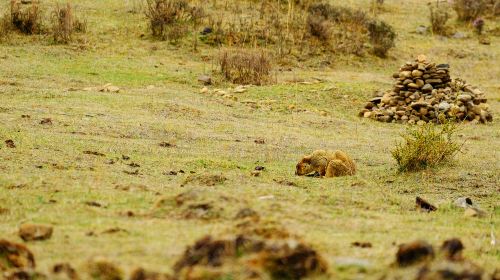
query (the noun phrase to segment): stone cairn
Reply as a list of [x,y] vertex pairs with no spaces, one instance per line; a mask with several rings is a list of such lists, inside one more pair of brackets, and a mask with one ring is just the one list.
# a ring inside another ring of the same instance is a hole
[[424,55],[419,55],[415,62],[408,62],[400,68],[399,72],[392,75],[397,82],[392,90],[384,93],[379,93],[366,104],[364,109],[360,113],[361,117],[370,118],[384,122],[390,122],[414,124],[423,124],[427,122],[442,123],[448,119],[453,119],[457,121],[468,121],[485,123],[493,120],[487,100],[481,91],[462,80],[449,78],[449,64],[437,64],[428,62]]

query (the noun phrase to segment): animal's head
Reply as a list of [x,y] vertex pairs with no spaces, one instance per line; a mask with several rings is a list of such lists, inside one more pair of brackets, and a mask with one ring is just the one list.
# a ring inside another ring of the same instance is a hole
[[313,166],[311,164],[311,160],[307,158],[303,158],[296,166],[296,170],[295,174],[301,176],[306,175],[314,170]]

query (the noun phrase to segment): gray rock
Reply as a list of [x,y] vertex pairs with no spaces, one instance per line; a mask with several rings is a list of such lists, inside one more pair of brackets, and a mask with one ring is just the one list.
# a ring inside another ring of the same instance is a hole
[[204,75],[202,75],[198,77],[198,81],[204,84],[205,85],[210,85],[212,84],[212,80],[210,76]]
[[467,197],[459,197],[454,203],[455,206],[463,208],[476,207],[478,206],[469,198]]
[[439,110],[444,111],[448,111],[451,107],[451,106],[448,102],[444,101],[440,103],[439,102],[438,108]]
[[466,34],[462,32],[455,32],[457,33],[453,34],[452,38],[457,39],[463,39],[468,37],[467,34]]
[[433,88],[431,84],[426,84],[422,87],[422,91],[425,92],[432,92]]
[[424,35],[428,33],[429,29],[428,27],[421,25],[417,27],[415,31],[418,34]]
[[425,80],[426,83],[431,84],[441,84],[442,82],[442,80],[440,79],[429,79]]
[[460,95],[456,98],[462,102],[467,103],[467,102],[472,100],[472,96],[468,94],[462,94]]

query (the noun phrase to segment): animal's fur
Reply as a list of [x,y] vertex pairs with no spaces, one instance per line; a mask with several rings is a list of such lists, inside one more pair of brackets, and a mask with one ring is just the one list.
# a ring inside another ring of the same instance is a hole
[[302,176],[308,174],[312,172],[318,172],[322,176],[330,177],[349,176],[356,174],[356,167],[354,162],[345,152],[338,150],[334,151],[316,150],[311,154],[302,158],[299,162],[296,167],[296,175]]

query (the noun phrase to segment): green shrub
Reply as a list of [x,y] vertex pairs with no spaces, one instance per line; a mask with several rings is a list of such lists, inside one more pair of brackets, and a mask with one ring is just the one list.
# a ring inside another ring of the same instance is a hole
[[461,150],[462,144],[457,143],[453,138],[458,129],[457,125],[451,122],[448,122],[440,126],[430,123],[425,124],[422,126],[411,126],[405,133],[401,135],[404,140],[404,143],[398,143],[392,153],[393,158],[397,161],[399,172],[408,172],[417,171],[436,166],[442,163],[449,161],[455,154]]

